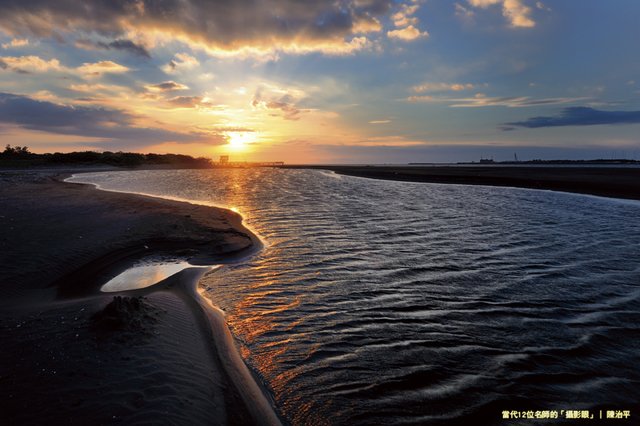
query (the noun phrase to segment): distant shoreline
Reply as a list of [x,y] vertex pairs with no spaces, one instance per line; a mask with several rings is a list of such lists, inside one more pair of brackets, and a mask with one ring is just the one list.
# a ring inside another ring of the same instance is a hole
[[640,200],[640,168],[607,166],[589,167],[573,164],[564,166],[554,165],[526,165],[518,166],[497,164],[493,165],[451,165],[411,166],[407,165],[389,166],[296,165],[289,165],[281,167],[287,169],[322,169],[345,175],[376,179],[416,182],[448,184],[481,185],[549,190],[616,198]]

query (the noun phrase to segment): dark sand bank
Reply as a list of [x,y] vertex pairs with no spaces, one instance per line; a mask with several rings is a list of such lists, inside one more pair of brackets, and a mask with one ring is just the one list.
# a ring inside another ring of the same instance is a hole
[[285,166],[285,168],[309,168],[329,170],[342,174],[368,178],[433,183],[502,186],[551,190],[586,194],[617,198],[640,199],[640,168],[629,167],[537,166],[382,166],[359,166],[316,165],[312,166]]
[[244,365],[236,359],[230,360],[233,345],[220,312],[216,312],[196,291],[197,281],[208,268],[189,268],[148,289],[119,294],[129,297],[114,303],[114,294],[99,293],[99,285],[141,257],[159,254],[171,258],[195,258],[204,263],[213,263],[251,252],[260,243],[241,223],[240,216],[230,211],[140,196],[99,191],[90,186],[64,183],[50,172],[0,172],[0,340],[4,349],[0,352],[0,424],[275,424],[278,420]]

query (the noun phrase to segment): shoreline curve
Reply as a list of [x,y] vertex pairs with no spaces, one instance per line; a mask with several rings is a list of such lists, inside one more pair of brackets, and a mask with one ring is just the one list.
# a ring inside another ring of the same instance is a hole
[[[209,336],[227,374],[231,377],[231,381],[242,398],[256,425],[275,426],[283,425],[281,421],[268,398],[263,391],[235,346],[233,337],[224,317],[224,312],[205,296],[198,286],[199,280],[210,270],[200,267],[187,269],[199,269],[190,280],[180,282],[174,288],[179,296],[185,301],[207,326],[204,331]],[[238,216],[239,222],[232,224],[246,232],[253,242],[250,246],[235,253],[224,254],[224,258],[215,259],[216,263],[220,264],[240,262],[255,255],[265,246],[265,241],[251,229],[244,224],[241,214],[222,206],[195,202],[188,200],[170,197],[164,197],[150,194],[106,189],[97,184],[86,182],[71,182],[67,180],[74,177],[78,174],[58,179],[66,184],[87,185],[98,191],[121,193],[139,197],[144,197],[203,206],[208,208],[224,210]],[[115,292],[114,295],[146,295],[168,288],[160,283],[143,289]],[[208,261],[200,259],[203,263]]]
[[[188,268],[144,289],[107,293],[99,291],[102,284],[143,258],[188,259],[207,265],[241,261],[261,249],[259,238],[242,225],[242,217],[234,211],[128,193],[115,193],[96,189],[94,185],[65,183],[61,180],[79,171],[75,168],[43,171],[24,170],[0,172],[0,256],[4,265],[0,273],[0,337],[6,350],[0,352],[0,363],[7,373],[0,381],[0,391],[12,397],[0,401],[5,420],[17,424],[33,424],[44,418],[60,424],[72,419],[83,424],[142,423],[155,419],[176,424],[281,424],[279,413],[259,375],[254,375],[238,354],[221,312],[216,313],[197,293],[198,279],[208,268]],[[104,323],[103,318],[114,318],[119,322]]]

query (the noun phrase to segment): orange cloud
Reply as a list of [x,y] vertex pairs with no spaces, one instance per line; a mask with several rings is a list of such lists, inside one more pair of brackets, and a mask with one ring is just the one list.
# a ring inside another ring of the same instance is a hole
[[18,57],[0,57],[0,68],[9,69],[14,71],[23,73],[57,71],[63,71],[65,69],[57,59],[46,60],[36,56],[22,56]]
[[92,75],[99,75],[105,73],[123,73],[129,71],[129,68],[116,63],[112,61],[101,61],[94,63],[85,63],[81,66],[76,69],[82,73]]
[[472,6],[485,9],[494,5],[502,5],[502,14],[509,22],[511,27],[518,28],[530,28],[535,26],[535,22],[530,16],[532,11],[531,8],[525,5],[522,0],[468,0],[468,3]]
[[412,4],[402,4],[399,11],[395,13],[390,18],[397,29],[388,31],[386,36],[399,40],[408,41],[412,41],[422,37],[428,37],[428,31],[421,32],[416,26],[419,21],[417,17],[413,16],[419,10],[419,5],[414,3]]
[[412,41],[417,39],[421,37],[428,37],[429,33],[425,31],[423,33],[412,25],[407,26],[409,27],[390,31],[386,32],[388,37],[397,39],[405,41]]
[[411,5],[405,4],[401,6],[401,10],[392,15],[391,19],[396,27],[402,27],[411,25],[415,25],[418,23],[418,19],[412,15],[419,9],[419,6],[415,4]]
[[4,43],[2,44],[2,48],[6,49],[19,47],[23,47],[29,45],[29,40],[27,39],[21,39],[15,38],[10,41],[11,42]]

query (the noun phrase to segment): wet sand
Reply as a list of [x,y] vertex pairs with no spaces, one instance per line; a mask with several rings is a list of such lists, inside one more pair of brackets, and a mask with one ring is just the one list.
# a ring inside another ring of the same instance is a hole
[[202,264],[221,263],[256,250],[260,242],[242,225],[240,216],[231,211],[135,195],[99,191],[88,185],[63,183],[61,171],[0,172],[0,310],[0,392],[0,419],[2,424],[138,424],[142,423],[193,424],[279,424],[269,401],[238,356],[221,312],[200,296],[196,286],[199,278],[210,271],[205,268],[188,268],[151,288],[123,293],[100,293],[99,288],[105,280],[132,265],[136,260],[150,255],[195,259]]
[[490,165],[474,166],[470,165],[450,166],[352,166],[330,165],[315,165],[311,166],[283,166],[287,168],[305,168],[330,170],[340,174],[377,179],[433,183],[500,186],[552,190],[617,198],[640,199],[640,168],[628,167],[538,166],[500,166]]

